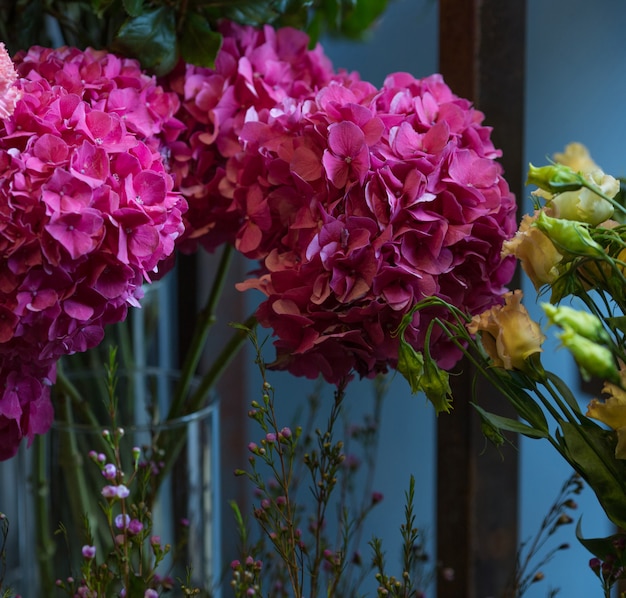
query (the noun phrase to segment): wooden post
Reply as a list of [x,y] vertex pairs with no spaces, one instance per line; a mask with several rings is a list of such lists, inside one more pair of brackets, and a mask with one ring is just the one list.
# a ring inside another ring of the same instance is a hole
[[[498,450],[487,444],[481,432],[479,418],[469,403],[472,398],[473,371],[468,363],[462,363],[462,374],[453,377],[454,409],[451,415],[441,415],[438,420],[437,441],[437,559],[440,566],[437,598],[484,598],[488,596],[501,596],[514,565],[518,541],[517,528],[518,506],[518,466],[516,440]],[[518,198],[522,198],[523,160],[524,64],[526,6],[524,0],[439,0],[439,69],[448,84],[457,95],[470,99],[486,116],[485,123],[493,127],[492,140],[503,152],[502,161],[507,181]],[[474,389],[485,409],[508,416],[512,415],[505,400],[486,384],[480,383]]]

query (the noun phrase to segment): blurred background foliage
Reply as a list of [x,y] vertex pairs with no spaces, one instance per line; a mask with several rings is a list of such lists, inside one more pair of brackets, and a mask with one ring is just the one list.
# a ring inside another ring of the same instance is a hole
[[201,66],[212,66],[221,42],[221,36],[217,30],[219,21],[225,19],[248,25],[290,26],[307,31],[313,45],[322,35],[339,36],[354,39],[360,39],[386,8],[389,0],[0,0],[0,38],[12,54],[35,45],[55,47],[64,44],[84,48],[106,49],[127,56],[139,59],[146,70],[158,75],[164,75],[174,67],[179,59]]

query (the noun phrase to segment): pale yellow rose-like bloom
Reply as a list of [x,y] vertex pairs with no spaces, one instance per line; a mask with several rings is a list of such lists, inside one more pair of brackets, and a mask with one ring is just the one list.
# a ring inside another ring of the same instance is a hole
[[533,215],[524,215],[517,233],[510,239],[503,243],[502,256],[513,255],[519,260],[524,271],[538,291],[544,285],[553,283],[559,275],[558,265],[564,258],[547,236],[533,224],[537,217],[537,212]]
[[[545,190],[539,189],[532,194],[546,200],[549,215],[553,217],[582,222],[595,226],[609,219],[613,214],[614,209],[612,204],[589,189],[582,188],[576,190],[566,191],[553,195]],[[554,153],[553,158],[556,163],[569,168],[574,172],[579,174],[588,182],[598,187],[608,197],[613,198],[619,192],[619,181],[604,172],[591,157],[586,147],[580,143],[571,143],[566,146],[564,153]]]
[[545,338],[539,325],[531,319],[526,309],[521,303],[523,295],[521,289],[504,294],[505,304],[493,307],[485,312],[473,317],[467,328],[471,334],[481,333],[481,343],[495,366],[510,370],[529,370],[528,358],[543,351],[541,346]]
[[576,172],[591,172],[600,168],[591,157],[589,152],[584,144],[577,142],[572,142],[567,145],[563,153],[555,153],[553,156],[554,161],[569,167]]
[[[596,226],[612,217],[614,212],[614,206],[608,201],[587,188],[582,188],[575,191],[566,191],[555,196],[547,205],[551,216],[570,220],[574,220]],[[599,169],[583,173],[585,179],[596,186],[608,197],[613,198],[619,192],[619,181],[610,175],[604,173]]]
[[603,388],[603,393],[610,395],[604,402],[594,398],[589,403],[586,416],[601,421],[617,432],[617,445],[615,451],[616,458],[621,459],[626,459],[626,392],[616,384],[606,383]]

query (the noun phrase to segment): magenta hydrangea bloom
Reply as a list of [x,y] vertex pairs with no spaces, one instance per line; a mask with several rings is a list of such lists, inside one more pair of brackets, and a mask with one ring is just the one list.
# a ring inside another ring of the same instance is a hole
[[14,83],[22,95],[10,117],[0,121],[0,388],[0,428],[0,459],[15,453],[21,437],[45,432],[53,419],[48,390],[55,377],[55,364],[61,356],[87,350],[102,341],[104,326],[124,319],[129,305],[138,306],[143,282],[156,275],[160,263],[173,252],[176,240],[183,232],[182,213],[186,207],[183,198],[173,191],[173,178],[167,173],[159,149],[178,121],[172,118],[178,107],[177,97],[160,89],[153,78],[143,75],[137,62],[90,50],[34,48],[15,58],[19,79]]
[[[513,274],[514,260],[500,258],[501,244],[516,230],[514,198],[495,159],[501,154],[490,141],[490,129],[482,124],[483,116],[469,102],[454,95],[438,74],[421,80],[399,72],[388,77],[381,89],[360,81],[334,82],[301,101],[287,99],[271,110],[249,111],[240,136],[246,150],[230,158],[227,165],[228,181],[239,208],[246,216],[236,236],[236,247],[248,257],[263,260],[260,274],[239,285],[239,289],[259,289],[266,297],[257,311],[259,323],[274,330],[277,358],[273,366],[307,378],[322,374],[328,382],[338,383],[354,373],[368,377],[396,365],[399,341],[393,334],[405,314],[421,299],[436,295],[471,313],[479,313],[499,300]],[[443,309],[416,313],[405,337],[419,351],[432,317],[450,317]],[[431,351],[442,367],[452,367],[460,353],[434,329]]]
[[13,112],[16,104],[21,94],[14,84],[17,79],[17,75],[12,61],[4,44],[0,41],[0,119],[9,117]]
[[185,252],[195,251],[199,243],[210,252],[223,243],[233,242],[243,216],[232,196],[230,186],[225,181],[227,159],[242,150],[238,136],[245,121],[248,110],[269,110],[287,98],[301,99],[326,85],[334,78],[345,78],[345,74],[335,75],[331,64],[319,45],[312,50],[308,48],[309,38],[304,32],[289,28],[274,29],[268,25],[259,29],[224,21],[219,29],[223,36],[223,45],[219,52],[213,69],[181,64],[167,79],[166,84],[180,96],[182,108],[176,116],[187,125],[182,135],[168,145],[171,167],[177,186],[188,201],[189,209],[185,216],[185,234],[178,246]]

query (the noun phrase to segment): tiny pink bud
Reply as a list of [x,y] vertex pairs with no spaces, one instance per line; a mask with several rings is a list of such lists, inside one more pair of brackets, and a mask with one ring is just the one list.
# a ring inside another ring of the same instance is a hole
[[96,553],[96,547],[94,546],[88,545],[84,545],[82,548],[82,556],[87,559],[92,559],[95,557]]
[[107,463],[102,470],[102,474],[106,479],[110,480],[114,480],[116,476],[117,472],[117,469],[115,465],[111,463]]
[[133,519],[129,522],[128,526],[128,530],[130,534],[136,535],[140,533],[143,529],[143,523],[137,519]]
[[123,529],[127,528],[129,523],[130,523],[130,516],[127,514],[120,514],[115,517],[115,526],[119,529]]

